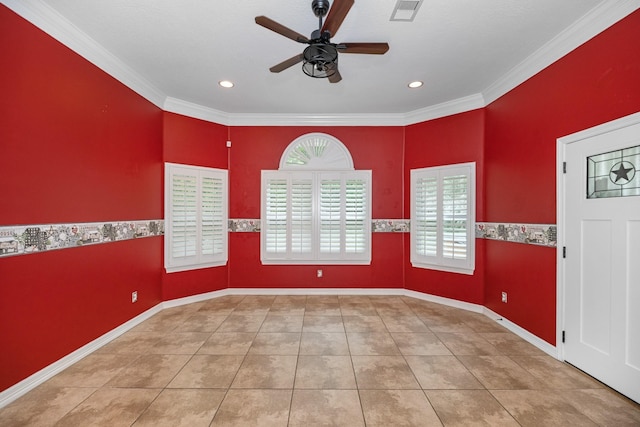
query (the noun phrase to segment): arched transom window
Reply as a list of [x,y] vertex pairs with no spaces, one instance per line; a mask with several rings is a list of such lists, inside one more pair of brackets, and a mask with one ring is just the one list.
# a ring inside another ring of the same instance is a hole
[[309,133],[301,136],[293,141],[283,153],[280,163],[279,170],[298,170],[302,169],[311,170],[354,170],[353,161],[349,151],[339,140],[327,134],[321,133]]
[[261,241],[261,259],[264,264],[369,264],[371,259],[371,170],[355,170],[350,152],[338,139],[324,133],[310,133],[295,139],[282,154],[279,170],[262,170],[261,213],[262,224]]

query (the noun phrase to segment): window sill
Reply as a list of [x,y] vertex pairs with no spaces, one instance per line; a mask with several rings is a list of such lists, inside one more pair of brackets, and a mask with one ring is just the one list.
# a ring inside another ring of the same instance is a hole
[[201,269],[216,267],[224,266],[228,265],[226,261],[222,262],[217,262],[211,263],[197,264],[177,266],[165,266],[166,273],[171,273],[187,271]]
[[466,268],[462,267],[449,266],[415,262],[411,262],[413,268],[418,268],[434,270],[460,274],[473,275],[475,270],[475,267]]
[[261,259],[261,264],[266,265],[313,265],[317,266],[328,265],[371,265],[371,259],[361,260],[348,260],[344,259],[324,260],[307,260],[285,259],[279,259],[275,260],[271,259],[267,260]]

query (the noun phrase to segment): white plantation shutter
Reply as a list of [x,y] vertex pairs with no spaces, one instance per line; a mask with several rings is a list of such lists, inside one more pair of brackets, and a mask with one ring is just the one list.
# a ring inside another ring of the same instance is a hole
[[437,176],[426,176],[417,178],[414,184],[415,188],[415,195],[413,199],[415,206],[415,212],[411,214],[411,222],[415,229],[411,231],[415,240],[414,244],[416,253],[421,256],[428,256],[433,257],[437,256],[438,224],[438,214],[437,193],[438,185]]
[[325,178],[321,178],[320,183],[320,206],[319,210],[320,228],[319,238],[320,244],[320,252],[323,254],[335,254],[339,255],[341,251],[342,231],[342,184],[339,178],[335,179]]
[[310,254],[312,251],[313,235],[313,181],[309,178],[294,178],[291,182],[291,249],[292,253],[301,254]]
[[411,170],[411,261],[413,266],[469,274],[473,274],[475,263],[475,163],[462,164]]
[[267,250],[271,253],[277,253],[286,254],[287,248],[287,214],[288,192],[288,182],[286,178],[280,179],[272,179],[267,182],[265,202],[266,202],[266,209],[262,216],[264,220],[262,235],[265,236]]
[[165,163],[165,267],[168,272],[180,271],[197,268],[203,268],[226,264],[227,258],[228,225],[227,202],[228,195],[227,184],[227,171],[223,170]]
[[176,259],[196,256],[197,236],[197,177],[192,175],[176,174],[171,177],[171,213],[173,220],[168,224],[173,238],[173,244],[171,250],[172,257]]
[[371,219],[368,214],[369,210],[369,192],[366,177],[360,177],[346,178],[345,185],[345,252],[353,254],[362,254],[366,252],[369,246],[370,226]]
[[443,208],[443,258],[464,260],[467,256],[467,241],[468,203],[467,199],[468,187],[468,175],[463,175],[443,176],[442,181],[443,188],[442,192]]
[[370,262],[370,236],[371,230],[370,193],[371,171],[320,172],[316,171],[262,171],[262,205],[261,259],[264,264],[280,263],[305,264],[361,264]]
[[224,252],[226,245],[226,238],[228,226],[225,213],[226,208],[225,203],[225,197],[226,181],[221,177],[202,176],[201,181],[202,197],[201,201],[202,213],[202,255],[217,255]]

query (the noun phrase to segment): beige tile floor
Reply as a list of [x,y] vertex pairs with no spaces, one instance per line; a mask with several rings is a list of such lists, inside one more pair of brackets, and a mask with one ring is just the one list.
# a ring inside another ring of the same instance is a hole
[[0,410],[0,425],[5,426],[305,426],[593,426],[640,426],[640,407],[570,366],[553,359],[483,315],[410,298],[379,296],[227,296],[203,302],[164,310],[4,408]]

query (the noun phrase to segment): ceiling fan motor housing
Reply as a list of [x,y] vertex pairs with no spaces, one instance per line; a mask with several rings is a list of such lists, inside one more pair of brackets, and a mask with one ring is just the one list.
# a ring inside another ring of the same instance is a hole
[[330,39],[331,37],[330,33],[326,31],[322,32],[321,31],[320,29],[315,29],[311,34],[309,38],[312,42],[329,43],[330,43]]

